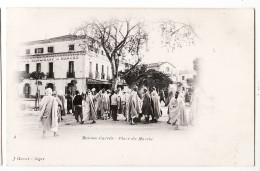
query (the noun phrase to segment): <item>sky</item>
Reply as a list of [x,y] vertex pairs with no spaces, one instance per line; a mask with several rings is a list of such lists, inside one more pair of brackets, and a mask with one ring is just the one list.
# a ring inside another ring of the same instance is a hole
[[75,9],[67,8],[9,8],[7,11],[7,17],[12,18],[7,21],[10,21],[12,36],[17,38],[17,43],[36,40],[46,39],[73,33],[74,29],[88,19],[96,18],[100,20],[105,20],[112,17],[117,18],[123,18],[130,17],[134,20],[141,20],[146,22],[150,30],[149,43],[149,51],[145,51],[143,61],[144,63],[148,63],[164,61],[169,61],[180,70],[192,69],[192,60],[200,55],[200,50],[198,50],[201,43],[199,39],[195,46],[177,49],[173,52],[161,47],[160,40],[160,36],[157,30],[153,29],[158,25],[158,21],[170,19],[187,23],[192,23],[196,30],[196,22],[200,21],[198,17],[194,17],[191,10],[148,10],[144,9],[138,10],[129,10],[119,9],[115,10],[111,9],[96,9],[74,8]]

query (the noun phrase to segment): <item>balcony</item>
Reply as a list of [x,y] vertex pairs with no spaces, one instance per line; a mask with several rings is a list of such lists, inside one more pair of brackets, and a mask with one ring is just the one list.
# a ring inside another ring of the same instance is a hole
[[101,75],[101,79],[105,79],[105,73],[102,73]]
[[95,73],[95,79],[100,79],[99,74],[99,72],[97,70]]
[[47,78],[54,78],[54,72],[48,72],[46,75]]
[[75,78],[75,72],[74,71],[72,72],[67,72],[67,78]]

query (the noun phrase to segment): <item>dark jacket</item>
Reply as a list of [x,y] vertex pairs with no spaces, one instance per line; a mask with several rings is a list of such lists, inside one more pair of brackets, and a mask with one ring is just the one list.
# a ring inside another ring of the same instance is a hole
[[76,95],[73,101],[73,105],[82,105],[82,101],[83,99],[81,95]]

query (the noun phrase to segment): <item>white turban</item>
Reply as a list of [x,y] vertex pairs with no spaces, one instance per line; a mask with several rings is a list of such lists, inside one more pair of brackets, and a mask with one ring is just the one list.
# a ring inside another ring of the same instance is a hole
[[45,93],[47,96],[51,96],[52,94],[52,89],[51,88],[47,88],[45,91]]

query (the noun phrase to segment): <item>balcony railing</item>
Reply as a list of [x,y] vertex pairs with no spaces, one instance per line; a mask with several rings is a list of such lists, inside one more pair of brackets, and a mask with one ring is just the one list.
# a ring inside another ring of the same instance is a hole
[[75,78],[75,72],[67,72],[67,78]]
[[47,78],[54,78],[54,72],[48,72],[46,75]]
[[95,74],[95,79],[100,79],[99,74],[100,73],[96,71]]
[[101,79],[105,79],[105,73],[102,73],[101,75]]

